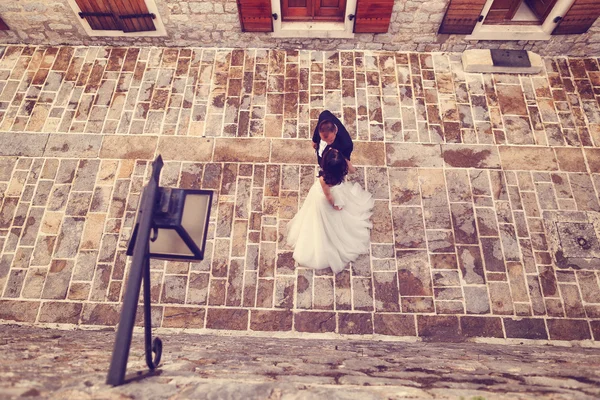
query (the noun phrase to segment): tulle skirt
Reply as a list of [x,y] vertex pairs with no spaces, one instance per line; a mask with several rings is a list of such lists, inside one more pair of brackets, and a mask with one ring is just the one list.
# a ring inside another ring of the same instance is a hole
[[330,188],[336,205],[343,209],[339,211],[334,209],[327,200],[323,192],[320,182],[316,180],[309,192],[301,208],[295,217],[289,222],[287,240],[294,249],[293,256],[300,266],[316,269],[323,269],[329,267],[336,273],[342,271],[348,263],[356,260],[359,255],[369,252],[371,221],[372,210],[374,203],[371,194],[362,189],[359,184],[345,182]]

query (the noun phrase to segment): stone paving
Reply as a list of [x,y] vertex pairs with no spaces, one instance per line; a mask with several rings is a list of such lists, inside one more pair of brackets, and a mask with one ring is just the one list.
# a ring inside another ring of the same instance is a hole
[[296,338],[236,337],[210,335],[160,334],[165,344],[162,360],[157,373],[149,373],[145,364],[142,334],[134,334],[128,368],[128,384],[112,388],[105,383],[114,337],[114,332],[45,329],[0,325],[0,349],[4,361],[0,365],[0,390],[3,399],[146,399],[272,399],[319,400],[328,398],[377,400],[420,399],[511,400],[516,399],[591,400],[600,397],[600,375],[597,367],[600,362],[600,349],[531,345],[522,346],[512,345],[469,343],[467,352],[464,343],[402,343],[356,340],[308,340]]
[[[600,71],[598,59],[547,58],[543,74],[530,76],[463,73],[459,54],[157,48],[43,47],[6,46],[0,59],[0,320],[26,323],[107,326],[116,325],[128,266],[125,250],[150,160],[160,153],[166,161],[161,179],[163,185],[216,190],[205,261],[194,263],[152,261],[153,324],[161,327],[251,331],[419,337],[425,340],[462,340],[473,337],[566,340],[600,339],[599,259],[591,257],[582,269],[563,256],[556,223],[577,222],[600,237],[600,106]],[[339,115],[356,141],[352,160],[359,170],[349,178],[365,186],[375,197],[371,251],[335,277],[329,270],[317,272],[295,265],[285,241],[285,226],[299,208],[316,175],[315,159],[309,139],[318,115],[325,108]],[[598,242],[590,238],[591,254],[599,254]]]

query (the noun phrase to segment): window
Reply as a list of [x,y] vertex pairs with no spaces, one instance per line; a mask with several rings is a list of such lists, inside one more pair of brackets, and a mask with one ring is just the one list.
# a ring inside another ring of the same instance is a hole
[[355,33],[387,33],[390,24],[394,0],[237,0],[238,9],[242,32],[272,32],[273,37],[352,38]]
[[156,5],[154,0],[68,0],[89,36],[164,36],[166,33],[162,22],[158,14]]
[[317,37],[350,38],[354,36],[353,32],[354,22],[347,18],[346,15],[354,14],[356,7],[356,0],[272,0],[272,7],[275,13],[280,13],[282,19],[274,20],[274,36],[279,37]]
[[451,0],[439,30],[439,34],[466,34],[465,40],[548,40],[552,35],[585,33],[600,15],[600,2],[593,0]]

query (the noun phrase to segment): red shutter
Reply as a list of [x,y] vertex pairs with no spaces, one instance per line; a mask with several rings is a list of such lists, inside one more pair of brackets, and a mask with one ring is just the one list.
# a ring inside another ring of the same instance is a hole
[[600,15],[600,1],[596,0],[575,0],[572,6],[559,22],[557,27],[553,31],[552,35],[565,34],[581,34],[586,32],[593,24]]
[[238,9],[242,30],[244,32],[273,32],[273,27],[271,5],[271,0],[237,0]]
[[490,9],[485,17],[485,23],[491,22],[495,22],[508,21],[512,20],[517,10],[521,4],[523,0],[495,0],[492,4]]
[[0,30],[8,30],[10,29],[6,23],[0,18]]
[[281,3],[282,21],[308,21],[312,19],[312,6],[313,0],[282,0]]
[[155,14],[150,14],[144,0],[109,0],[112,9],[118,16],[120,20],[122,29],[125,32],[155,31],[156,29],[153,20]]
[[346,6],[346,0],[315,0],[315,4],[314,17],[315,20],[338,21],[342,22],[344,21]]
[[121,30],[119,22],[109,5],[106,1],[100,0],[75,0],[81,11],[79,15],[87,21],[93,30]]
[[540,21],[545,21],[547,16],[554,6],[558,0],[525,0],[525,2],[534,14],[538,17]]
[[484,7],[486,0],[451,0],[439,30],[438,34],[471,34]]
[[354,33],[386,33],[388,30],[392,12],[394,0],[357,0],[357,4],[355,18]]
[[154,31],[156,29],[153,22],[153,15],[150,14],[144,0],[75,0],[81,11],[80,16],[86,19],[92,30],[121,30],[125,32]]

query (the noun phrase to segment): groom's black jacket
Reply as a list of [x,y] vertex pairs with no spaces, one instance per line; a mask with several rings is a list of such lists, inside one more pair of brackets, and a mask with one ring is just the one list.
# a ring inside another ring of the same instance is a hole
[[316,152],[319,166],[321,166],[322,159],[318,154],[319,145],[321,140],[318,129],[321,122],[325,120],[328,120],[334,123],[337,127],[338,131],[334,142],[330,145],[328,145],[323,153],[323,155],[328,148],[334,148],[341,152],[347,160],[350,160],[351,154],[353,150],[353,142],[348,132],[340,120],[329,111],[325,109],[319,116],[318,122],[314,132],[312,140],[317,144]]

